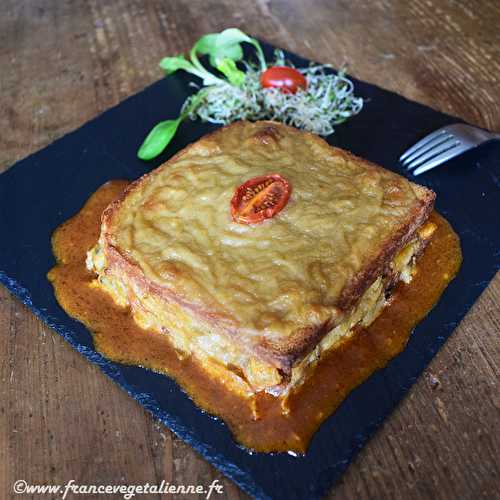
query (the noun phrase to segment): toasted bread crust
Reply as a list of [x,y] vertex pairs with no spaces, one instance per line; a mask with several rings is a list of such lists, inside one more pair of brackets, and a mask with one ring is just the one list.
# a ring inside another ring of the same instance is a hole
[[[347,282],[332,308],[337,314],[333,313],[328,319],[319,325],[299,328],[286,338],[270,338],[260,335],[242,335],[237,319],[215,303],[196,301],[179,293],[175,288],[159,285],[146,277],[140,265],[123,249],[117,245],[114,232],[116,219],[125,200],[145,183],[152,182],[160,170],[156,170],[138,179],[129,186],[120,198],[114,201],[102,214],[102,229],[100,241],[106,254],[108,268],[120,274],[124,279],[132,281],[141,294],[153,294],[166,302],[175,302],[184,309],[231,340],[236,341],[252,355],[272,365],[281,371],[286,379],[295,363],[304,358],[333,327],[344,312],[353,308],[365,291],[379,275],[383,275],[392,259],[415,235],[416,230],[425,222],[433,208],[435,194],[427,188],[410,183],[417,196],[418,202],[411,209],[406,217],[381,246],[380,251],[366,262],[361,270]],[[304,134],[320,148],[330,148],[332,155],[340,156],[351,162],[355,162],[369,171],[384,171],[382,168],[341,149],[327,146],[324,140],[312,134],[304,133],[274,122],[263,122],[263,129],[256,135],[256,139],[266,145],[273,144],[281,134],[297,134],[297,138]],[[217,130],[203,139],[205,141],[217,138],[228,130],[246,126],[245,122],[238,122]],[[175,154],[165,165],[171,165],[189,153],[196,143]],[[394,173],[395,182],[409,182]]]

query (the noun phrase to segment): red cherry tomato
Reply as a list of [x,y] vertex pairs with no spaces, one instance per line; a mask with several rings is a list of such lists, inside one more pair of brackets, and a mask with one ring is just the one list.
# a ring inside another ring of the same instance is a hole
[[307,81],[303,74],[293,68],[281,66],[275,66],[269,68],[261,74],[260,81],[263,88],[278,88],[285,93],[295,93],[299,88],[303,89],[307,89]]
[[236,189],[231,201],[231,212],[233,220],[238,223],[247,224],[253,224],[261,222],[266,219],[273,217],[284,208],[287,203],[290,196],[291,188],[290,184],[282,177],[278,174],[270,174],[250,179]]

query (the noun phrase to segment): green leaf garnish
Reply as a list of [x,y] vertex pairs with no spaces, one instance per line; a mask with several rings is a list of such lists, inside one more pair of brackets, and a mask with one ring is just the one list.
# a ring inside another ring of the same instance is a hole
[[159,64],[160,67],[165,71],[166,75],[172,74],[178,70],[182,69],[189,72],[195,69],[191,62],[189,62],[182,54],[181,56],[167,57],[163,58]]
[[192,50],[195,54],[208,55],[210,63],[213,67],[217,67],[220,61],[224,59],[230,59],[237,62],[243,58],[243,50],[239,42],[234,44],[233,42],[227,43],[223,38],[221,44],[221,37],[222,34],[209,34],[200,38],[194,46]]
[[258,41],[250,37],[237,28],[229,28],[220,33],[215,40],[215,46],[210,53],[210,57],[214,59],[215,62],[223,58],[229,58],[235,61],[241,60],[243,56],[243,52],[240,44],[245,42],[253,45],[256,49],[260,65],[262,70],[266,70],[267,66],[262,49]]
[[217,48],[217,41],[221,34],[213,33],[212,34],[208,34],[200,38],[195,44],[192,49],[195,54],[208,55],[210,63],[213,67],[217,67],[217,61],[221,59],[228,58],[234,61],[240,61],[243,57],[243,50],[239,44],[232,44],[228,46]]
[[177,119],[163,121],[157,124],[149,133],[139,149],[137,155],[141,160],[150,160],[161,154],[173,138],[179,126],[202,101],[205,98],[206,89],[203,89],[187,99],[179,116]]
[[211,33],[203,36],[197,41],[193,47],[198,54],[204,55],[209,54],[213,50],[215,46],[215,42],[219,35],[219,34],[215,33]]
[[197,76],[203,80],[204,85],[212,85],[223,81],[208,71],[200,64],[195,64],[189,61],[182,55],[181,56],[169,57],[163,58],[159,65],[165,72],[167,76],[172,74],[178,70],[181,69]]
[[176,132],[182,120],[182,116],[174,120],[168,120],[160,122],[151,130],[138,151],[138,157],[143,160],[149,160],[159,155],[165,148],[172,139]]
[[[235,28],[229,28],[220,33],[213,33],[202,36],[195,44],[190,52],[190,61],[183,55],[163,58],[159,65],[165,72],[167,76],[172,74],[179,70],[183,70],[202,79],[206,87],[229,84],[238,87],[242,85],[245,79],[245,73],[237,67],[236,62],[243,58],[243,50],[240,43],[246,42],[253,45],[256,49],[261,67],[266,69],[266,64],[260,44],[256,40],[249,37],[240,30]],[[159,155],[171,141],[182,121],[189,115],[194,112],[205,94],[203,89],[187,100],[181,114],[177,119],[160,122],[151,130],[138,151],[138,158],[145,160],[149,160]],[[198,59],[198,54],[209,56],[210,64],[222,73],[227,80],[218,77],[206,69]]]
[[[242,60],[243,56],[243,51],[241,44],[244,42],[251,44],[255,47],[261,67],[264,71],[267,67],[262,49],[258,41],[250,37],[237,28],[229,28],[218,34],[214,33],[202,36],[195,44],[190,52],[190,59],[194,67],[199,71],[205,72],[206,70],[198,59],[198,55],[208,55],[210,64],[217,69],[222,65],[223,68],[228,68],[228,63],[222,61],[229,60],[235,62]],[[239,82],[244,74],[235,77],[235,71],[230,71],[231,77],[222,71],[232,84],[235,79]]]
[[216,66],[217,69],[226,76],[231,84],[237,86],[241,86],[245,79],[245,73],[237,68],[235,61],[229,58],[225,58],[220,60],[219,60]]

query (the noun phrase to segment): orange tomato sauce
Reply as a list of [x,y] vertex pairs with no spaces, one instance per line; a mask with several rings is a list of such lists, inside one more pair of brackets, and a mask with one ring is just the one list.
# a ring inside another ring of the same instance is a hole
[[231,392],[220,382],[207,376],[202,366],[191,357],[180,358],[166,335],[141,329],[133,320],[128,309],[117,306],[107,293],[91,285],[95,276],[85,268],[86,253],[99,238],[101,213],[108,204],[121,194],[128,183],[124,181],[110,181],[95,192],[78,214],[57,228],[52,238],[53,250],[58,264],[47,274],[59,302],[68,314],[82,322],[92,333],[96,350],[115,362],[142,366],[173,378],[201,408],[221,418],[230,428],[236,441],[250,449],[262,452],[290,451],[304,453],[312,436],[324,420],[333,413],[351,391],[403,350],[416,324],[427,315],[458,271],[462,258],[459,240],[447,221],[436,212],[432,213],[430,220],[438,226],[435,234],[418,262],[418,271],[409,286],[400,282],[393,291],[390,304],[368,328],[359,331],[321,359],[312,375],[290,395],[286,415],[282,410],[281,399],[262,392],[248,400]]

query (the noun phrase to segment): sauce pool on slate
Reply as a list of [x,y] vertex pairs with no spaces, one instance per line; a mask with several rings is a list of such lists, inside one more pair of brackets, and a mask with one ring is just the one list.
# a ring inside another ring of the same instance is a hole
[[288,401],[288,411],[284,414],[280,399],[268,394],[260,394],[248,400],[229,392],[219,381],[207,377],[201,365],[189,357],[180,359],[166,335],[141,329],[133,320],[128,309],[117,306],[108,294],[91,284],[95,277],[85,266],[86,253],[96,242],[99,236],[101,214],[105,207],[122,193],[128,181],[111,181],[99,188],[78,214],[60,226],[55,232],[52,239],[53,251],[58,263],[48,274],[59,302],[69,315],[84,323],[92,333],[96,349],[106,357],[117,362],[142,366],[174,378],[199,407],[221,418],[230,428],[236,440],[247,448],[262,452],[275,452],[284,451],[304,453],[311,438],[320,425],[341,403],[352,390],[403,350],[414,327],[428,313],[459,269],[462,258],[459,239],[445,219],[434,211],[429,219],[437,225],[437,229],[425,251],[418,261],[418,272],[410,285],[398,284],[394,290],[390,304],[372,325],[354,335],[320,361],[311,377],[291,395]]

